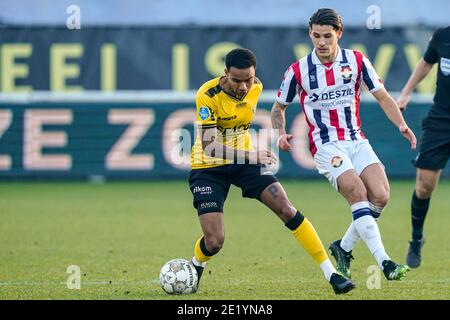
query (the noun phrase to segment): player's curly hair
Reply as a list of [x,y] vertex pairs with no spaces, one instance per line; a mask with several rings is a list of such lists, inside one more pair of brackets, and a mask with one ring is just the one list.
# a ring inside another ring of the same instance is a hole
[[311,29],[313,24],[320,25],[331,25],[335,31],[343,31],[343,25],[341,17],[334,9],[328,8],[320,8],[319,10],[314,13],[311,17],[309,21],[309,26]]
[[251,50],[243,48],[237,48],[232,50],[226,55],[225,60],[225,64],[228,71],[232,67],[239,69],[244,69],[248,68],[252,66],[256,68],[256,63],[257,61],[256,56]]

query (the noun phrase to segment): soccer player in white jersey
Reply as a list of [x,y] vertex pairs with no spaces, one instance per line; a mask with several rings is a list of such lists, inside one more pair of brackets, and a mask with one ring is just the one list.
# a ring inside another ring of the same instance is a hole
[[388,280],[399,280],[404,277],[410,267],[394,263],[384,249],[376,220],[389,200],[389,183],[383,166],[362,131],[359,113],[361,86],[365,86],[376,99],[391,122],[395,124],[399,131],[410,143],[413,150],[416,146],[416,137],[408,127],[394,99],[389,95],[368,59],[358,51],[338,47],[338,40],[342,37],[343,29],[341,18],[335,10],[322,7],[311,17],[309,23],[310,36],[315,49],[309,54],[291,65],[287,70],[273,106],[271,114],[273,128],[279,130],[280,134],[278,141],[279,148],[289,152],[292,148],[291,142],[293,136],[285,132],[285,108],[293,101],[295,94],[299,95],[300,101],[309,129],[310,149],[319,173],[324,175],[336,189],[343,195],[350,205],[353,219],[343,238],[332,243],[329,248],[337,263],[339,271],[345,276],[350,277],[350,264],[352,249],[360,238],[364,241]]

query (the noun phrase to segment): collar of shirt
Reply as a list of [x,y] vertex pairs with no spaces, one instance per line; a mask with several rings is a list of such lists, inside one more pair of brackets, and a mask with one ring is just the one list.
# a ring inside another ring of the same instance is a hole
[[[312,52],[312,60],[313,64],[318,65],[323,65],[322,63],[319,59],[316,54],[316,49],[314,48]],[[337,61],[338,61],[342,63],[343,61],[342,55],[342,51],[340,47],[338,45],[337,47],[337,55],[332,64],[333,64]]]

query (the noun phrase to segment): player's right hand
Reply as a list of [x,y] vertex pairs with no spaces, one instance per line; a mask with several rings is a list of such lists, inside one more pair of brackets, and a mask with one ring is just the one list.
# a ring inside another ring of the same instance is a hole
[[283,134],[279,136],[277,141],[277,145],[281,150],[286,151],[291,151],[293,148],[290,142],[293,138],[293,135],[289,134]]
[[402,112],[406,110],[408,104],[410,99],[410,95],[405,94],[401,94],[398,98],[397,100],[397,104],[399,108]]
[[403,136],[409,141],[411,145],[411,149],[416,149],[417,141],[417,140],[414,133],[413,132],[406,124],[404,124],[400,126],[399,129]]

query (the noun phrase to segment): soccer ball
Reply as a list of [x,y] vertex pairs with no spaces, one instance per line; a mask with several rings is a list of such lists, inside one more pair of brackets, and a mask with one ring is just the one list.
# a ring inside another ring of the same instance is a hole
[[166,293],[171,294],[185,294],[194,293],[197,288],[198,276],[193,264],[188,261],[184,259],[174,259],[169,261],[163,265],[160,271],[160,284],[162,288]]

